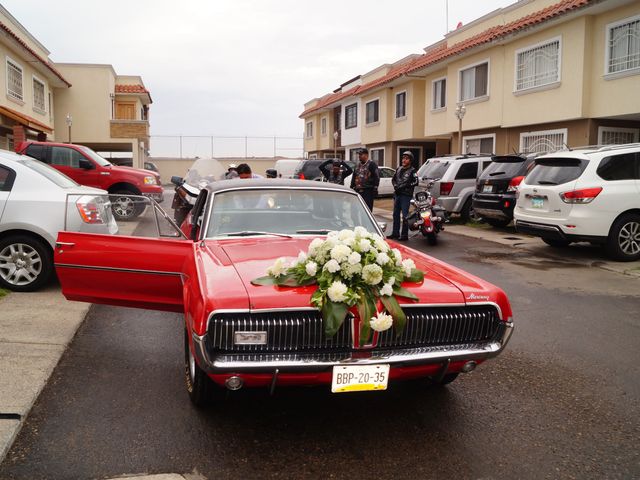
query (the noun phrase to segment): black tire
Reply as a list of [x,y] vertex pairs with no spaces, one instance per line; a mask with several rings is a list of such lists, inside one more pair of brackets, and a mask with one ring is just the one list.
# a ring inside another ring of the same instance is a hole
[[623,215],[616,220],[613,224],[607,239],[606,248],[607,254],[613,259],[619,261],[632,261],[640,259],[640,215],[633,213]]
[[450,374],[443,375],[445,376],[439,381],[438,381],[432,378],[430,379],[432,383],[433,384],[439,386],[444,386],[451,383],[452,382],[458,377],[459,373],[450,373]]
[[437,245],[438,241],[437,238],[437,234],[436,232],[432,232],[427,234],[427,241],[429,245],[433,246]]
[[465,203],[460,213],[460,217],[462,221],[466,223],[467,222],[472,218],[476,218],[473,208],[472,202],[472,198],[470,196]]
[[34,237],[23,234],[16,234],[0,239],[0,287],[17,292],[28,292],[37,290],[44,286],[50,280],[53,270],[52,250],[48,244]]
[[124,190],[120,190],[111,193],[112,210],[114,217],[117,221],[130,221],[136,218],[144,212],[146,205],[138,200],[130,197],[132,195],[137,195],[130,191]]
[[203,370],[198,366],[190,348],[187,330],[185,329],[184,347],[185,351],[185,378],[187,390],[191,401],[197,408],[204,408],[212,404],[216,393],[219,389]]
[[558,239],[542,238],[543,242],[552,247],[557,248],[564,248],[568,246],[571,242],[567,240]]
[[502,228],[505,227],[511,223],[511,219],[496,219],[486,218],[485,216],[484,220],[490,225],[494,227]]

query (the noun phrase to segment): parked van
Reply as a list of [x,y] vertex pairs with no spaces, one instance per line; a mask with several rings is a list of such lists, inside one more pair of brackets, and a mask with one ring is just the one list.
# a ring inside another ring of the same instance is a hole
[[302,160],[299,159],[282,159],[276,161],[274,168],[276,170],[278,178],[293,178],[296,169]]

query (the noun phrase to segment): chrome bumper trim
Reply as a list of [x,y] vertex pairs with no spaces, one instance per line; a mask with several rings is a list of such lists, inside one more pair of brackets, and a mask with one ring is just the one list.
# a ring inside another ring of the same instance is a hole
[[456,361],[468,359],[484,359],[496,356],[506,347],[513,330],[513,322],[504,322],[502,338],[483,344],[458,345],[404,349],[374,350],[371,357],[365,358],[352,357],[353,352],[335,353],[311,353],[307,355],[293,352],[281,354],[277,353],[251,354],[222,354],[211,358],[205,346],[207,335],[199,336],[194,333],[192,336],[196,359],[201,369],[208,373],[215,374],[246,371],[253,373],[264,371],[272,372],[276,367],[282,373],[289,371],[322,371],[337,365],[372,365],[386,362],[392,366],[439,363],[447,360]]

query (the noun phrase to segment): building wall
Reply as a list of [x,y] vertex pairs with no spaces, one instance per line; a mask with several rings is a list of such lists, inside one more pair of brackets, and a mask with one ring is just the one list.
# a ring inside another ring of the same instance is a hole
[[[304,139],[304,152],[313,152],[319,150],[319,118],[320,118],[319,114],[314,114],[305,118],[304,121],[303,133]],[[313,134],[311,137],[307,137],[307,122],[313,122]]]
[[[424,80],[414,80],[392,88],[390,97],[391,125],[390,140],[401,140],[415,138],[422,138],[424,131],[424,105]],[[407,91],[406,102],[406,116],[403,118],[395,118],[395,107],[396,95],[403,91]]]
[[55,97],[55,124],[59,127],[55,136],[56,141],[68,141],[68,134],[65,122],[66,115],[71,114],[73,120],[71,141],[76,142],[84,142],[107,143],[111,141],[110,133],[111,105],[110,93],[114,92],[115,86],[115,74],[111,66],[101,65],[81,65],[61,64],[57,67],[73,86],[66,90],[58,91]]
[[[453,115],[455,110],[455,103],[451,104],[449,94],[451,88],[450,81],[447,75],[448,72],[446,68],[434,72],[426,76],[424,84],[424,97],[425,101],[424,116],[424,136],[431,137],[448,135],[450,131],[447,127],[447,117]],[[432,109],[433,89],[433,81],[441,78],[446,78],[446,103],[444,108],[435,110]]]
[[[362,97],[362,104],[363,108],[362,117],[363,123],[361,137],[362,144],[369,146],[373,144],[386,141],[388,137],[390,124],[393,113],[391,105],[389,101],[389,89],[383,89]],[[366,124],[366,103],[376,100],[379,102],[378,121],[370,124]]]

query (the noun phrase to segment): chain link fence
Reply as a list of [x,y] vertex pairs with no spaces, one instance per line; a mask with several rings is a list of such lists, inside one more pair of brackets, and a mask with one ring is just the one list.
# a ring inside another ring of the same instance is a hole
[[213,136],[191,135],[150,135],[150,151],[152,156],[184,158],[209,157],[217,158],[236,157],[244,158],[265,157],[279,157],[302,158],[304,150],[303,140],[302,136],[298,137],[274,136]]

